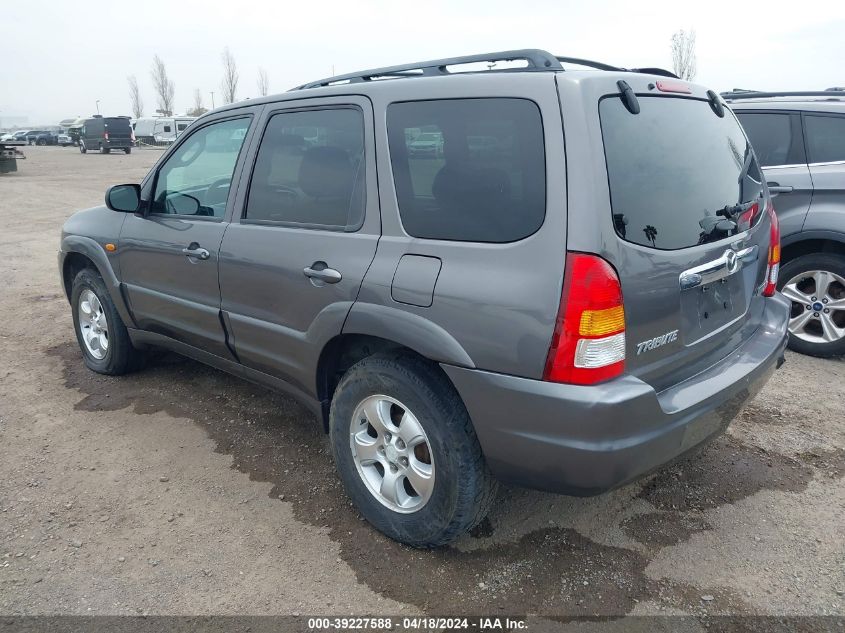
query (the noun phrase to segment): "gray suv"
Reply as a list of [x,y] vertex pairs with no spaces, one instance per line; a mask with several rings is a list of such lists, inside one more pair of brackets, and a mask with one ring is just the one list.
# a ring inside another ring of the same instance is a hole
[[[85,364],[96,372],[115,375],[139,368],[149,348],[169,349],[301,399],[329,433],[337,469],[350,498],[374,527],[413,547],[442,545],[482,520],[494,500],[497,480],[580,496],[600,493],[635,479],[720,433],[780,364],[786,343],[789,302],[776,292],[779,228],[753,150],[736,119],[717,94],[656,69],[632,71],[526,49],[372,70],[310,83],[284,94],[225,106],[198,119],[162,157],[142,183],[113,186],[103,206],[76,213],[63,228],[59,267]],[[442,150],[422,155],[412,149],[422,133],[442,136]],[[496,70],[506,60],[523,67]],[[469,63],[486,70],[460,72]]]
[[845,89],[832,89],[818,92],[776,92],[734,91],[723,95],[737,115],[754,147],[768,183],[780,221],[782,240],[782,268],[778,287],[792,303],[790,326],[790,348],[803,353],[823,357],[845,354]]

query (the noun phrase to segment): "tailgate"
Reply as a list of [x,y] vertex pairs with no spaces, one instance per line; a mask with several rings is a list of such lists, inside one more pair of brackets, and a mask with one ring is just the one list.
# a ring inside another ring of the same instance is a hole
[[771,222],[765,210],[768,196],[752,149],[734,115],[725,107],[723,117],[718,116],[707,99],[657,93],[652,89],[639,94],[640,113],[632,114],[616,93],[600,98],[598,108],[611,212],[601,236],[610,245],[603,255],[617,268],[624,298],[626,337],[626,371],[640,377],[659,391],[702,371],[727,356],[753,334],[759,324],[765,301],[760,292],[766,272]]

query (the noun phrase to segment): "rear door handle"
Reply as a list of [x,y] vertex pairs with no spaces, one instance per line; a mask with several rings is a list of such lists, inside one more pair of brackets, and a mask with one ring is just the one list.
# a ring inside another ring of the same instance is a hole
[[210,256],[210,252],[203,248],[201,248],[199,244],[193,241],[188,247],[182,249],[183,254],[190,258],[194,258],[202,260],[207,260]]
[[767,183],[770,193],[788,193],[794,190],[794,186],[782,186],[775,182],[769,182]]
[[303,269],[304,275],[314,281],[332,284],[337,283],[342,280],[342,274],[338,271],[329,267],[325,262],[317,261],[310,266]]

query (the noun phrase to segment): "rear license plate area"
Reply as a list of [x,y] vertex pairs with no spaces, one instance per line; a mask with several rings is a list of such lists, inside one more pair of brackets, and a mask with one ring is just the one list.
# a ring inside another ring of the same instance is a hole
[[744,313],[743,275],[733,275],[726,279],[681,292],[682,338],[685,344],[693,343],[720,329],[734,321]]

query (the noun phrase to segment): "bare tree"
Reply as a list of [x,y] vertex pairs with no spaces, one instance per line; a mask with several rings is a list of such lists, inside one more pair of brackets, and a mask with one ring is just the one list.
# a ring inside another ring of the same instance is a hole
[[202,93],[198,87],[194,93],[194,107],[186,112],[191,116],[200,116],[209,111],[204,106]]
[[226,47],[221,55],[224,69],[224,74],[222,82],[222,89],[224,104],[235,103],[239,77],[236,62],[228,47]]
[[696,34],[694,30],[687,32],[680,30],[672,35],[671,44],[673,63],[673,68],[676,75],[682,79],[690,81],[694,79],[697,71],[697,66],[695,50]]
[[168,77],[165,65],[162,59],[155,54],[151,74],[158,101],[158,112],[165,116],[172,116],[175,92],[175,86],[173,81]]
[[269,89],[269,81],[266,69],[262,68],[259,68],[258,73],[257,84],[260,97],[261,96],[267,96]]
[[143,117],[144,104],[141,96],[137,79],[135,75],[131,75],[127,79],[129,86],[129,90],[131,110],[135,119]]

